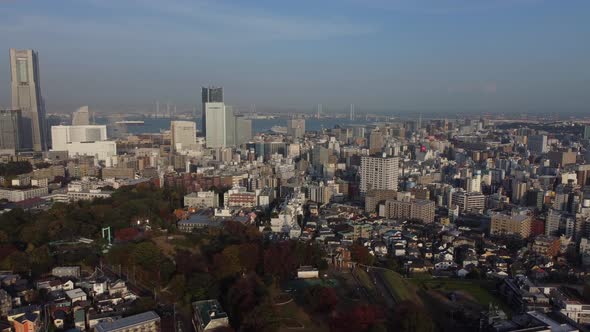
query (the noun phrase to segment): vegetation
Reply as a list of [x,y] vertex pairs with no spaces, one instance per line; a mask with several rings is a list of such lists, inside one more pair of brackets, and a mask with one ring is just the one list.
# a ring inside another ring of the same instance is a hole
[[9,177],[15,176],[17,175],[29,173],[33,171],[33,168],[29,161],[12,161],[0,164],[0,176]]

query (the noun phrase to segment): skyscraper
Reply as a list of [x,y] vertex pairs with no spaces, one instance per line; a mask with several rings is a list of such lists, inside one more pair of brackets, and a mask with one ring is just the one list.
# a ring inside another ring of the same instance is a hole
[[397,157],[378,157],[362,156],[360,174],[361,175],[360,188],[361,193],[365,193],[369,190],[374,189],[378,189],[397,190],[398,186],[398,173],[399,161]]
[[31,149],[38,152],[46,150],[47,146],[47,134],[44,101],[41,94],[39,71],[38,57],[37,53],[32,50],[22,50],[10,49],[11,73],[12,101],[12,108],[21,110],[22,118],[21,135],[22,139],[21,146],[24,149]]
[[305,119],[289,119],[288,122],[287,133],[294,138],[300,138],[304,136],[305,132]]
[[72,113],[72,126],[90,125],[89,108],[88,106],[84,106],[82,107]]
[[19,128],[21,125],[21,114],[20,110],[0,110],[0,150],[11,150],[15,152],[20,149],[20,143]]
[[223,92],[223,87],[217,87],[211,86],[209,87],[202,87],[202,125],[203,135],[206,136],[207,125],[206,124],[207,115],[206,110],[206,103],[224,103]]
[[205,132],[206,134],[206,143],[208,148],[219,148],[226,147],[227,145],[226,125],[227,113],[225,104],[220,102],[209,102],[204,104],[205,106],[205,115],[207,119]]
[[248,142],[252,137],[252,120],[244,118],[243,116],[235,116],[236,126],[235,124],[236,132],[236,146],[238,146]]
[[192,121],[171,121],[171,143],[173,151],[178,151],[190,149],[190,147],[196,145],[196,123]]
[[545,135],[530,135],[532,136],[528,136],[528,148],[531,153],[537,156],[544,153],[548,152],[547,136]]

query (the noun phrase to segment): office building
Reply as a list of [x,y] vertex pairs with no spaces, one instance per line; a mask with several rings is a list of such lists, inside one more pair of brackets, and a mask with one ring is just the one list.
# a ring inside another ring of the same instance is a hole
[[203,136],[206,136],[207,125],[206,104],[209,103],[224,103],[223,92],[223,87],[215,87],[211,86],[209,87],[202,87],[202,124]]
[[361,165],[360,174],[361,178],[360,185],[360,192],[363,194],[372,189],[376,189],[397,190],[398,186],[398,173],[399,161],[397,157],[377,157],[363,156],[361,160]]
[[19,128],[22,124],[21,117],[21,110],[0,110],[0,150],[10,150],[14,153],[20,149],[20,136]]
[[460,212],[476,211],[480,211],[484,209],[485,205],[485,200],[486,196],[482,193],[461,191],[456,191],[452,193],[452,204],[458,207]]
[[51,127],[52,150],[57,151],[68,151],[68,143],[82,143],[99,141],[103,141],[107,140],[107,129],[106,125],[96,125],[74,126],[65,126],[55,126]]
[[531,135],[533,136],[528,136],[528,148],[531,153],[535,155],[539,155],[548,152],[547,136],[545,135]]
[[192,121],[171,121],[171,144],[173,151],[189,150],[196,145],[196,123]]
[[378,130],[374,130],[370,133],[369,142],[369,153],[372,154],[380,153],[382,151],[384,144],[384,138],[382,132]]
[[287,134],[289,135],[296,139],[299,138],[303,137],[305,133],[305,119],[290,119],[289,121],[288,119]]
[[531,223],[532,221],[530,216],[517,214],[518,215],[510,215],[499,213],[492,215],[491,219],[490,234],[493,235],[518,235],[524,239],[529,237],[531,228]]
[[[251,134],[251,122],[245,121],[245,119],[236,120],[232,108],[227,106],[223,103],[208,103],[205,105],[206,111],[207,122],[206,126],[210,129],[206,131],[206,144],[208,148],[220,148],[236,146],[237,144],[237,137],[245,137]],[[241,122],[237,125],[237,121]]]
[[587,140],[590,139],[590,126],[584,126],[584,131],[583,138]]
[[133,331],[152,332],[157,332],[161,331],[160,318],[154,311],[150,311],[130,316],[113,321],[105,321],[97,324],[95,327],[95,332],[129,332]]
[[225,128],[224,126],[225,133],[225,146],[232,147],[236,145],[236,119],[233,111],[233,107],[225,105]]
[[252,139],[252,120],[244,118],[243,116],[235,116],[235,120],[236,140],[235,145],[240,146],[248,142]]
[[22,50],[10,49],[11,77],[12,99],[12,109],[20,109],[22,113],[21,140],[21,147],[24,149],[31,149],[37,152],[46,150],[47,146],[47,138],[45,108],[44,101],[41,94],[40,79],[38,57],[37,53],[32,50]]
[[90,125],[90,121],[89,108],[88,106],[85,106],[81,107],[72,113],[72,125],[75,126],[79,126]]
[[206,127],[205,133],[207,148],[220,148],[226,146],[226,137],[225,133],[226,123],[226,109],[225,104],[216,102],[216,103],[205,103]]

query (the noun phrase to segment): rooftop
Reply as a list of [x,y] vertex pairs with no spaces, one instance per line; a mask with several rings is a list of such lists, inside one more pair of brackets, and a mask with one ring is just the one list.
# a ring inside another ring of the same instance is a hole
[[110,322],[103,322],[96,325],[95,329],[97,332],[101,332],[116,331],[129,328],[130,327],[147,323],[153,321],[159,321],[160,317],[153,311],[150,311],[131,316]]

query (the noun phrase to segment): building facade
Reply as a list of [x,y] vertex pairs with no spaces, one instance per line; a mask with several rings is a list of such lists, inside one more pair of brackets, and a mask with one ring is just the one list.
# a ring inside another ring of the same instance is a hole
[[24,50],[10,49],[11,77],[12,99],[12,109],[20,109],[22,113],[22,123],[21,127],[22,135],[21,147],[24,149],[31,149],[36,152],[45,151],[47,147],[47,137],[45,107],[43,98],[41,93],[38,54],[32,50]]

